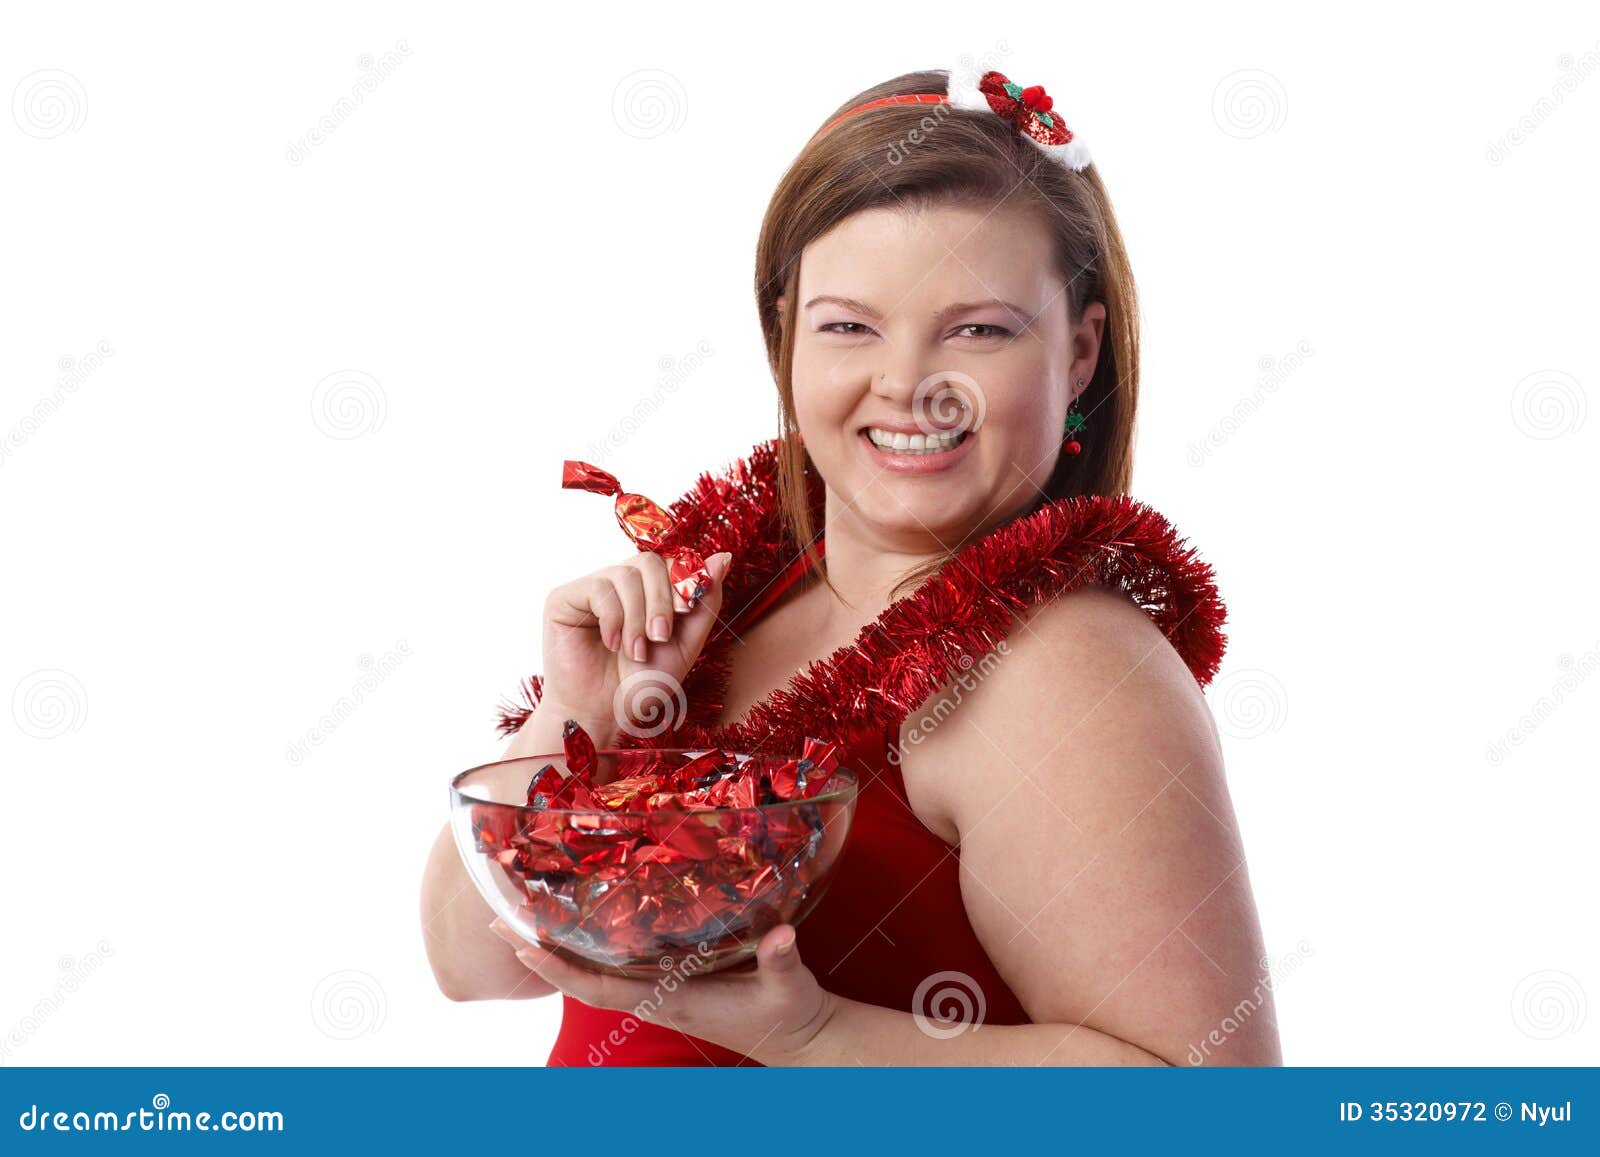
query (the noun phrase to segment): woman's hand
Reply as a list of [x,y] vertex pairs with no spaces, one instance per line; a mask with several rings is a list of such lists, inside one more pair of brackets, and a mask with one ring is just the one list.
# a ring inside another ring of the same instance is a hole
[[626,1011],[639,1020],[668,1027],[732,1050],[768,1066],[796,1064],[834,1011],[834,1001],[800,959],[794,926],[783,924],[767,932],[758,944],[754,965],[702,976],[703,960],[691,950],[674,959],[656,979],[635,979],[590,972],[520,938],[513,930],[498,919],[490,928],[517,949],[516,957],[545,983],[593,1007]]
[[617,717],[616,694],[625,681],[643,670],[658,672],[660,680],[680,685],[703,646],[720,609],[731,554],[723,552],[706,559],[711,585],[691,611],[678,614],[665,560],[654,552],[642,552],[554,589],[546,599],[543,630],[543,683],[540,704],[551,715],[577,719],[588,728],[592,721],[611,720],[618,729],[630,721]]

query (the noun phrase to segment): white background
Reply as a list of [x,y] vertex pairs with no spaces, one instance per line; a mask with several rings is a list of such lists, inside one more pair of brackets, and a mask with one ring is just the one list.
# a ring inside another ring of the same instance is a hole
[[[558,461],[586,457],[663,502],[775,432],[776,407],[750,294],[756,229],[775,182],[808,135],[852,93],[900,73],[984,54],[1016,80],[1044,84],[1091,150],[1114,199],[1141,291],[1146,343],[1135,487],[1214,563],[1230,613],[1227,663],[1212,691],[1272,963],[1289,1064],[1593,1064],[1600,1060],[1600,934],[1594,921],[1600,649],[1593,504],[1600,475],[1596,306],[1600,24],[1591,5],[1523,5],[1491,26],[1384,5],[1341,5],[1314,21],[1276,6],[988,9],[925,0],[897,11],[788,7],[710,17],[653,6],[270,5],[249,16],[208,6],[9,6],[0,33],[0,197],[0,597],[1,1045],[4,1063],[543,1063],[559,1011],[553,1001],[455,1006],[433,988],[417,923],[417,879],[454,771],[499,755],[492,710],[537,663],[537,611],[548,587],[631,552],[600,501],[559,491]],[[319,144],[303,140],[388,52],[398,63]],[[360,707],[329,731],[320,722],[357,693]]]

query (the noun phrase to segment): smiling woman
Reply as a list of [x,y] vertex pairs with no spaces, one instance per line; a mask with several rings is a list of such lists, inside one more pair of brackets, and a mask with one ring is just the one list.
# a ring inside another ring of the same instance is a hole
[[[577,718],[602,744],[797,752],[808,737],[835,741],[862,781],[853,828],[828,890],[802,927],[765,929],[751,970],[652,982],[584,972],[491,921],[445,841],[435,848],[424,886],[424,929],[440,987],[461,1000],[563,992],[565,1014],[551,1064],[1272,1064],[1280,1060],[1261,937],[1213,725],[1201,693],[1222,659],[1224,609],[1210,570],[1159,513],[1128,496],[1139,361],[1134,288],[1105,188],[1048,95],[999,74],[914,73],[862,93],[830,116],[781,181],[764,220],[756,258],[756,298],[783,414],[780,435],[672,504],[673,528],[653,550],[557,589],[546,604],[543,672],[501,719],[513,757],[559,749],[562,719]],[[682,691],[683,712],[646,733],[611,712],[622,687],[644,677]],[[675,616],[661,557],[686,547],[713,561],[704,602]]]

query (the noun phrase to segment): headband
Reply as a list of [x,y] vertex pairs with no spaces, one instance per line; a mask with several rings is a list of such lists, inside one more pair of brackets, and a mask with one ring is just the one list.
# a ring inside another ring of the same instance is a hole
[[1052,113],[1053,101],[1042,86],[1021,87],[996,70],[987,70],[975,82],[969,81],[970,74],[953,69],[948,72],[948,93],[919,93],[890,96],[867,102],[848,110],[828,123],[817,135],[824,133],[842,121],[874,108],[905,104],[949,104],[954,107],[974,111],[989,111],[1009,122],[1025,137],[1053,159],[1074,171],[1081,171],[1091,163],[1089,152],[1056,113]]

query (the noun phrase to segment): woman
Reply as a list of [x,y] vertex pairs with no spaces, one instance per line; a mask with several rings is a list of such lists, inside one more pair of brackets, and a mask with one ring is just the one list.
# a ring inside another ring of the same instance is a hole
[[[542,676],[529,680],[526,705],[503,713],[509,757],[559,751],[562,721],[576,718],[599,743],[796,751],[808,735],[839,741],[863,781],[854,828],[827,892],[800,929],[782,925],[764,935],[751,969],[654,983],[586,973],[525,942],[497,921],[469,885],[446,831],[433,848],[422,895],[427,947],[441,988],[456,1000],[566,994],[553,1064],[1277,1064],[1281,1059],[1263,945],[1213,724],[1201,693],[1221,659],[1223,610],[1208,569],[1157,513],[1127,497],[1138,374],[1136,303],[1124,248],[1101,180],[1042,89],[960,70],[910,74],[862,93],[831,116],[781,181],[763,223],[755,270],[758,307],[781,403],[782,435],[678,500],[670,542],[557,588],[545,605]],[[612,710],[613,696],[643,679],[682,691],[688,714],[651,739]],[[676,614],[662,554],[681,544],[708,555],[712,586],[693,612]]]

